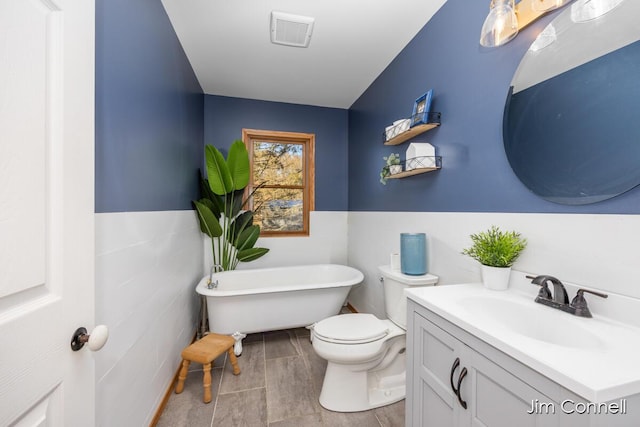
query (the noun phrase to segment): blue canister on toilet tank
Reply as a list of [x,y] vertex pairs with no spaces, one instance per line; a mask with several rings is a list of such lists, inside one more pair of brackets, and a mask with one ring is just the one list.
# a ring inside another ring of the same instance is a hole
[[401,263],[401,271],[403,274],[414,275],[423,275],[427,273],[426,238],[426,233],[401,233],[401,249],[400,253]]

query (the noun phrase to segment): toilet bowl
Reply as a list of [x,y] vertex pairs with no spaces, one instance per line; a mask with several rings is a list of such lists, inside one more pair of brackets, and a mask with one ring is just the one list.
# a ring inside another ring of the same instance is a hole
[[406,298],[403,292],[404,288],[411,286],[426,286],[435,284],[439,278],[430,274],[415,276],[405,275],[386,266],[382,266],[378,268],[383,280],[385,303],[385,309],[388,319],[380,319],[372,314],[364,313],[337,315],[323,320],[313,325],[311,337],[314,351],[328,362],[320,397],[320,404],[327,409],[339,412],[358,412],[390,404],[404,399],[406,392],[405,384],[406,360],[405,356],[406,340]]

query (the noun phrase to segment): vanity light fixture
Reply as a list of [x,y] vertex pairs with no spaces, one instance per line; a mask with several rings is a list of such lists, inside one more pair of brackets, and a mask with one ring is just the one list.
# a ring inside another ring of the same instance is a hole
[[[485,20],[481,31],[480,40],[480,44],[485,47],[495,47],[503,45],[515,38],[519,31],[545,14],[551,11],[567,4],[574,0],[520,0],[516,2],[515,0],[492,0],[490,6],[490,12]],[[608,0],[611,1],[623,1],[621,0]],[[587,2],[596,0],[584,0]]]

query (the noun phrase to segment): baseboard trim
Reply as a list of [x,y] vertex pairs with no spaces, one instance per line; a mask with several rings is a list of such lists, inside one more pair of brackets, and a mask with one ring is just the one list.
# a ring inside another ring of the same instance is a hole
[[348,310],[349,309],[352,313],[358,313],[358,312],[351,304],[347,302],[346,306]]
[[[177,382],[179,374],[181,367],[181,361],[178,367],[162,399],[148,427],[156,427],[157,424],[166,406],[171,395],[174,391],[176,382]],[[195,342],[196,338],[195,332],[193,338],[190,343]]]

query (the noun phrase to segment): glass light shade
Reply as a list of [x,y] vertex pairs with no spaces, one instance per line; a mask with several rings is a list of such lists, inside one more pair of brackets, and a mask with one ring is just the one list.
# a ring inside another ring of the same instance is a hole
[[579,0],[571,6],[571,20],[576,23],[586,22],[600,17],[612,10],[625,0]]
[[491,9],[487,17],[484,22],[481,32],[480,41],[481,45],[487,47],[496,47],[506,43],[513,39],[518,34],[518,23],[514,8],[514,0],[494,0],[491,4]]

